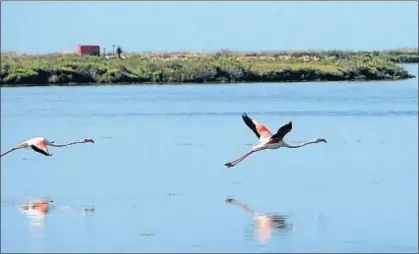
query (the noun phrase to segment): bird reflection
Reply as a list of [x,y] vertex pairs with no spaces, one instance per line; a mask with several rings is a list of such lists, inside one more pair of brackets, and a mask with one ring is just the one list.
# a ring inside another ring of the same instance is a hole
[[93,205],[90,205],[83,207],[82,211],[82,215],[85,216],[91,216],[93,215],[95,211],[95,207]]
[[28,215],[44,215],[48,213],[50,209],[50,203],[55,202],[52,200],[50,200],[42,198],[42,199],[35,200],[22,205],[18,208],[23,214]]
[[51,200],[43,199],[38,199],[18,206],[18,210],[28,219],[29,223],[29,237],[38,238],[43,238],[44,236],[45,217],[47,213],[51,210],[50,207],[50,203],[54,201]]
[[93,247],[94,249],[95,241],[95,237],[94,239],[95,231],[95,223],[94,219],[95,207],[94,205],[86,205],[81,209],[82,211],[83,221],[85,232],[89,246]]
[[224,201],[227,203],[232,204],[237,206],[247,214],[253,218],[255,222],[257,236],[260,243],[263,244],[267,243],[270,239],[272,234],[272,230],[287,231],[291,229],[290,224],[286,222],[286,218],[285,215],[275,214],[265,214],[256,212],[251,209],[246,205],[237,200],[232,198],[229,198]]

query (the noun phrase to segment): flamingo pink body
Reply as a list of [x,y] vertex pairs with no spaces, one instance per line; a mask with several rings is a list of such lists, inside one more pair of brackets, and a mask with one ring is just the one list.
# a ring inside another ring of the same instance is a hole
[[94,143],[94,140],[90,138],[85,138],[79,141],[72,142],[64,144],[57,144],[53,141],[48,141],[46,138],[42,137],[36,137],[24,141],[9,150],[1,155],[0,157],[1,157],[13,151],[20,149],[26,148],[30,148],[37,152],[46,156],[52,156],[48,149],[48,146],[61,147],[67,146],[80,143]]
[[282,147],[291,148],[298,148],[310,144],[318,143],[322,142],[327,143],[326,139],[320,138],[297,145],[291,145],[286,143],[283,139],[292,129],[292,121],[286,124],[279,128],[277,132],[273,135],[267,127],[248,117],[246,113],[242,113],[242,118],[245,123],[255,134],[259,138],[259,143],[255,146],[248,152],[241,157],[233,161],[223,164],[227,167],[233,167],[242,161],[255,152],[270,149],[277,149]]

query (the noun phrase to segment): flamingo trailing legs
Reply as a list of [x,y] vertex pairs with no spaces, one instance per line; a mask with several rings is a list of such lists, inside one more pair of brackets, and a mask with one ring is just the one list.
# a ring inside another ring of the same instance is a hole
[[27,140],[26,140],[2,154],[1,155],[0,157],[2,157],[10,152],[24,148],[30,148],[37,152],[46,156],[52,156],[52,154],[48,152],[48,147],[46,146],[61,147],[68,146],[76,144],[85,143],[94,143],[94,140],[90,138],[85,138],[79,141],[72,142],[64,144],[57,144],[53,141],[48,141],[46,138],[42,137],[37,137]]
[[277,149],[281,147],[292,148],[297,148],[312,144],[318,143],[322,142],[327,143],[326,139],[322,138],[318,138],[314,140],[302,143],[303,144],[293,145],[287,144],[283,139],[292,129],[292,123],[291,121],[279,128],[277,132],[273,135],[266,126],[263,125],[252,119],[245,113],[243,113],[242,118],[245,123],[255,134],[259,140],[259,144],[253,147],[251,150],[241,157],[231,162],[224,164],[227,167],[233,167],[245,159],[252,154],[259,151],[270,149]]

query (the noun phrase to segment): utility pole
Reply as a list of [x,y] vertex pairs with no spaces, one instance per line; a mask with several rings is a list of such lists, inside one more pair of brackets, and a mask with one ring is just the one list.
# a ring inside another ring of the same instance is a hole
[[112,45],[113,49],[113,57],[115,54],[115,46],[117,45],[114,44]]
[[103,48],[103,54],[106,58],[106,48]]

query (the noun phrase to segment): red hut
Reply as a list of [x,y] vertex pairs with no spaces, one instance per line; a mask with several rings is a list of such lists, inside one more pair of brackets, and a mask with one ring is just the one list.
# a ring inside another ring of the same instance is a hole
[[77,52],[79,56],[90,55],[94,55],[99,56],[100,54],[100,46],[96,45],[78,45]]

